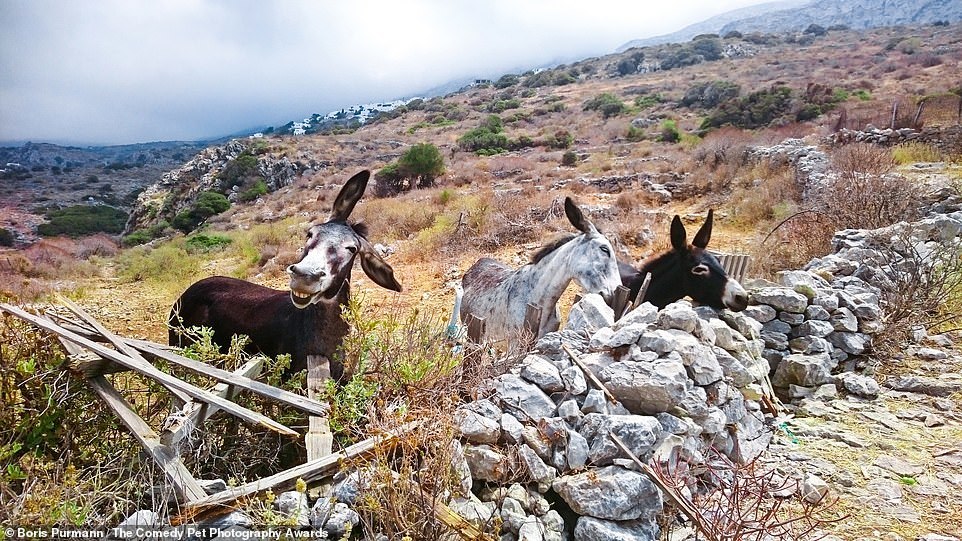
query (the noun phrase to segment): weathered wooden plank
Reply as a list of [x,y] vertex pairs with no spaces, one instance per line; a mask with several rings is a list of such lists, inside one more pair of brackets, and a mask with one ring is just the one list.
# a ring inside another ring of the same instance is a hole
[[147,341],[132,339],[125,339],[126,343],[153,358],[158,358],[172,363],[192,371],[238,387],[291,406],[311,414],[326,416],[329,411],[329,406],[311,398],[302,396],[214,366],[179,355],[164,348],[164,346]]
[[633,300],[631,310],[635,309],[642,304],[646,294],[651,282],[652,277],[650,273],[646,273],[645,277],[637,295]]
[[184,465],[177,454],[161,442],[158,436],[142,418],[135,412],[112,384],[103,376],[96,376],[87,380],[88,385],[98,394],[145,449],[163,472],[178,498],[188,503],[206,497],[206,493]]
[[632,460],[641,472],[660,489],[663,494],[684,514],[695,524],[696,528],[704,534],[706,540],[713,541],[719,538],[711,522],[706,520],[695,506],[677,490],[663,482],[652,467],[640,460],[615,433],[609,432],[609,437],[612,441],[628,458]]
[[[169,417],[164,429],[160,435],[161,442],[173,448],[194,429],[200,427],[208,419],[221,409],[206,403],[191,400],[175,415]],[[262,368],[264,361],[264,357],[255,357],[236,370],[236,374],[247,377],[256,377]],[[224,383],[219,383],[211,390],[212,394],[231,400],[241,391],[235,386]]]
[[[328,455],[333,451],[333,436],[327,416],[311,415],[308,420],[309,424],[308,431],[305,435],[305,442],[307,453],[307,460],[312,461]],[[331,378],[330,362],[327,357],[316,355],[308,355],[307,360],[307,390],[309,398],[316,399],[322,395],[326,381]]]
[[[138,361],[146,362],[148,361],[133,348],[128,345],[119,337],[107,329],[94,318],[75,303],[62,295],[57,295],[56,298],[85,323],[91,327],[122,353]],[[180,402],[180,406],[191,401],[190,397],[184,393],[174,388],[167,388]]]
[[159,370],[150,364],[129,357],[60,327],[46,319],[35,316],[17,307],[4,303],[0,303],[0,311],[4,311],[27,321],[39,327],[87,349],[107,359],[127,367],[157,381],[167,387],[173,387],[196,399],[217,405],[222,409],[248,422],[260,425],[287,436],[298,436],[297,432],[263,415],[240,406],[180,380]]
[[485,333],[485,319],[478,317],[473,314],[468,314],[467,319],[466,317],[467,334],[469,341],[477,344],[481,344]]
[[562,343],[562,348],[571,359],[582,371],[589,380],[594,384],[597,389],[601,390],[608,400],[612,402],[619,402],[614,396],[586,365],[582,362],[575,352],[572,351],[568,345]]
[[523,323],[523,329],[526,336],[536,340],[539,336],[543,310],[541,306],[529,302],[526,306],[526,311]]
[[622,318],[625,313],[626,313],[629,306],[629,298],[630,290],[623,286],[618,286],[615,291],[612,301],[612,306],[614,314],[614,320],[617,321]]
[[454,511],[444,503],[426,492],[423,488],[418,487],[421,491],[423,497],[431,502],[433,514],[438,521],[445,525],[456,533],[463,539],[467,541],[493,541],[494,537],[481,531],[479,528]]
[[342,461],[361,457],[380,447],[394,444],[398,438],[417,428],[421,424],[416,421],[401,426],[397,430],[358,442],[342,451],[294,467],[271,476],[217,493],[201,499],[192,501],[182,507],[181,514],[172,520],[172,524],[179,524],[201,516],[208,517],[230,512],[235,501],[270,489],[291,487],[299,478],[308,483],[317,481],[335,474]]

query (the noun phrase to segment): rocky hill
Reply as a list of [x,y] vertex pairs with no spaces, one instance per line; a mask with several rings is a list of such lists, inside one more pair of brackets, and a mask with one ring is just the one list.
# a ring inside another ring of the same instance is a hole
[[911,0],[895,2],[883,0],[818,0],[798,8],[776,11],[728,23],[719,29],[722,34],[732,31],[747,32],[780,32],[804,29],[813,24],[825,27],[841,25],[854,29],[862,29],[886,26],[932,23],[940,21],[951,22],[962,20],[962,0]]
[[36,238],[35,226],[43,221],[40,216],[45,208],[61,208],[77,204],[107,205],[127,211],[145,187],[156,182],[166,172],[181,165],[206,146],[209,142],[178,142],[174,141],[100,147],[74,147],[43,143],[27,143],[21,146],[0,148],[0,210],[0,226],[11,231],[22,241],[29,241]]

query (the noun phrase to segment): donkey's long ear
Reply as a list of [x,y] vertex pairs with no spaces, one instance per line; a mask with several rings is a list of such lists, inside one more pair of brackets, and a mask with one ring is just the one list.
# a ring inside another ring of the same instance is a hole
[[585,217],[581,210],[573,201],[570,197],[566,197],[564,205],[566,215],[569,221],[575,228],[584,233],[589,233],[596,230],[592,223],[587,219]]
[[670,237],[672,248],[678,252],[684,252],[688,250],[686,229],[682,223],[679,215],[675,215],[672,221],[670,229]]
[[392,267],[382,258],[377,253],[373,246],[365,240],[362,240],[362,247],[359,254],[362,268],[366,275],[378,285],[387,289],[399,292],[402,290],[402,286],[397,281],[394,276]]
[[692,245],[702,249],[706,248],[710,240],[712,231],[713,215],[713,209],[709,209],[706,220],[696,234],[692,242]]
[[370,175],[370,170],[364,170],[351,177],[342,188],[335,200],[329,221],[339,221],[343,222],[347,220],[357,203],[364,194]]

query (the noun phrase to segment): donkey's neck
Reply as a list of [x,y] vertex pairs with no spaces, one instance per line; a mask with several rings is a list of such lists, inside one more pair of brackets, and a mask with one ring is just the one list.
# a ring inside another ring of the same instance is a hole
[[663,307],[683,297],[684,293],[681,282],[680,263],[674,251],[670,251],[645,261],[641,266],[640,273],[642,277],[647,273],[651,273],[651,282],[643,300],[650,302],[656,306]]
[[546,308],[554,307],[574,277],[570,260],[575,242],[569,242],[561,246],[537,262],[519,268],[519,284],[530,284],[526,295],[530,298],[529,302],[540,299],[536,304]]

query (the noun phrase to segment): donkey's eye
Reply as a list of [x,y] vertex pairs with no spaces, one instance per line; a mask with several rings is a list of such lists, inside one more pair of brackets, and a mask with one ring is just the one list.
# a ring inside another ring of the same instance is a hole
[[609,256],[612,254],[611,253],[610,249],[606,246],[602,245],[601,247],[600,245],[600,249],[605,256]]
[[691,274],[698,276],[707,276],[710,274],[710,270],[708,266],[704,264],[700,264],[691,269]]
[[349,245],[345,248],[352,254],[357,252],[358,250],[357,246],[351,245]]
[[313,236],[313,232],[310,230],[308,230],[306,234],[307,239],[311,239]]

